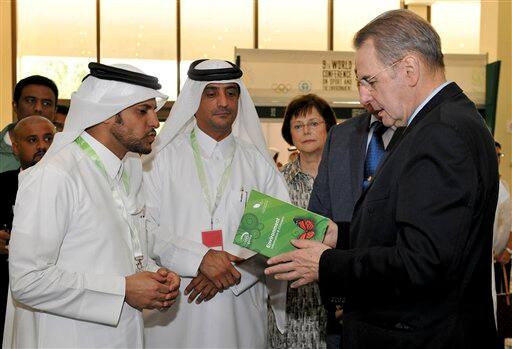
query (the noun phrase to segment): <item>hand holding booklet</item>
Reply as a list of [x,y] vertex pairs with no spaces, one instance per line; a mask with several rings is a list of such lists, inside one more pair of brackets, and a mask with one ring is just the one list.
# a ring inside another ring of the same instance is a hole
[[322,216],[267,195],[254,190],[252,190],[247,201],[243,215],[234,240],[234,244],[238,245],[261,254],[267,257],[272,257],[282,253],[291,251],[297,249],[289,242],[293,239],[308,239],[322,242],[329,222],[328,218]]

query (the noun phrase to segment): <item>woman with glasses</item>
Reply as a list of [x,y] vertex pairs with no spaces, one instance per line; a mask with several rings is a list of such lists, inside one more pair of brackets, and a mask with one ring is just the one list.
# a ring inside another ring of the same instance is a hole
[[[314,181],[317,173],[327,135],[329,129],[336,124],[336,119],[333,111],[325,100],[311,93],[294,98],[286,108],[282,128],[282,137],[291,145],[295,146],[299,152],[299,157],[283,166],[283,174],[289,189],[291,203],[302,208],[307,208]],[[320,295],[317,285],[309,285],[296,289],[288,288],[287,303],[287,332],[281,336],[274,323],[273,316],[269,316],[269,347],[276,348],[324,348],[326,331],[326,313],[320,302]]]

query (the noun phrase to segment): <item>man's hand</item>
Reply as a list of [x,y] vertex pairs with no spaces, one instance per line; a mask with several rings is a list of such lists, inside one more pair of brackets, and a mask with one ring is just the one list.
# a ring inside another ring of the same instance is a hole
[[203,300],[208,301],[214,297],[218,292],[223,292],[220,290],[205,276],[200,272],[199,272],[197,276],[194,278],[192,280],[186,288],[183,295],[188,295],[190,292],[190,296],[188,298],[188,302],[192,303],[197,296],[196,304],[200,304]]
[[164,309],[170,307],[175,301],[178,292],[171,292],[170,286],[165,283],[169,282],[167,276],[163,276],[159,273],[156,273],[145,271],[128,276],[125,278],[126,282],[125,301],[133,307],[139,309]]
[[239,283],[241,275],[232,264],[232,262],[238,263],[243,261],[243,260],[224,251],[218,251],[210,249],[204,256],[198,270],[205,276],[220,290],[229,288],[229,287]]
[[4,230],[0,230],[0,254],[8,254],[8,242],[10,238],[10,235],[8,231]]
[[496,257],[496,261],[502,264],[506,264],[511,260],[511,256],[506,249],[501,254]]
[[269,259],[267,263],[274,266],[265,269],[265,275],[275,274],[275,279],[280,280],[294,281],[291,285],[292,289],[317,281],[319,276],[319,261],[322,253],[331,247],[317,241],[305,240],[291,240],[292,244],[299,249],[298,250],[287,252]]
[[329,222],[326,233],[324,237],[323,244],[324,244],[332,248],[336,248],[336,245],[338,237],[338,227],[336,223],[335,223],[331,220],[329,220]]
[[177,274],[163,267],[159,269],[158,268],[157,273],[165,278],[166,278],[165,285],[169,287],[169,289],[172,299],[174,299],[178,296],[180,287],[181,279]]

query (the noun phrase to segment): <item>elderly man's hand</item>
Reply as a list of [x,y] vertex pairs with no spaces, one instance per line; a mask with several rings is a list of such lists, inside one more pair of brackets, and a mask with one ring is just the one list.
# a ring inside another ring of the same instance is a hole
[[223,292],[220,290],[205,276],[200,272],[199,272],[197,276],[194,278],[192,280],[186,288],[184,292],[185,295],[191,294],[188,298],[188,302],[191,303],[196,299],[196,304],[200,304],[203,300],[208,301],[214,297],[218,292]]
[[0,254],[8,254],[8,242],[10,238],[10,235],[8,231],[2,229],[1,231],[0,229]]
[[331,220],[329,220],[329,222],[326,233],[324,237],[323,243],[328,246],[332,248],[336,248],[337,241],[338,237],[338,227],[336,223],[335,223]]
[[217,288],[221,290],[226,289],[240,282],[241,275],[232,264],[232,262],[238,263],[243,261],[243,259],[239,258],[224,251],[218,251],[210,249],[204,256],[202,261],[199,267],[199,271],[211,281],[215,286]]
[[293,289],[317,281],[319,277],[319,261],[322,253],[331,247],[319,242],[308,240],[291,240],[292,244],[299,249],[298,250],[287,252],[269,259],[267,263],[272,266],[265,269],[265,275],[275,274],[275,279],[280,280],[295,281],[290,285]]

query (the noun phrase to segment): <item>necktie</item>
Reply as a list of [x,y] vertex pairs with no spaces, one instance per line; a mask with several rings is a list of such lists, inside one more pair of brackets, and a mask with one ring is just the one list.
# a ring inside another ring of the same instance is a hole
[[372,125],[373,129],[373,133],[368,146],[364,165],[364,169],[363,190],[366,190],[368,188],[369,184],[373,177],[384,154],[385,150],[382,138],[382,134],[388,129],[379,121],[375,121]]

